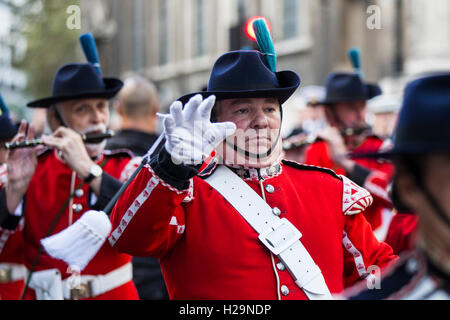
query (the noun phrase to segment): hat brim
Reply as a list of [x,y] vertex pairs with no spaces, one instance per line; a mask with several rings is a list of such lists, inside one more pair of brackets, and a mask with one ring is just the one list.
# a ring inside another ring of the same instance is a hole
[[366,101],[371,99],[377,96],[382,94],[382,92],[379,86],[374,84],[367,83],[365,84],[366,94],[363,96],[353,96],[331,97],[326,97],[324,101],[320,104],[327,104],[327,105],[341,102],[356,101],[362,101],[360,100]]
[[289,99],[289,97],[293,94],[300,84],[301,81],[299,76],[295,72],[289,71],[281,71],[276,73],[280,87],[276,88],[255,89],[247,90],[238,90],[216,91],[202,91],[188,94],[176,99],[184,104],[192,97],[199,94],[204,98],[214,95],[216,96],[216,100],[243,98],[275,98],[282,104]]
[[68,95],[55,96],[41,99],[30,102],[27,105],[27,107],[34,108],[46,108],[50,107],[54,103],[78,99],[96,98],[111,99],[120,91],[123,86],[123,82],[121,80],[114,78],[103,78],[105,89],[98,91],[83,92],[78,94]]
[[406,153],[400,153],[396,151],[392,150],[390,151],[382,152],[362,153],[351,153],[347,155],[348,158],[355,159],[367,158],[368,159],[391,159],[395,157]]
[[397,158],[401,156],[411,156],[423,154],[440,153],[450,153],[450,146],[447,142],[446,144],[436,143],[435,144],[431,143],[432,144],[418,144],[401,147],[395,147],[391,149],[385,151],[377,152],[369,152],[365,153],[361,152],[353,153],[348,154],[348,157],[354,159],[360,158],[375,159],[375,158],[382,159],[392,159]]

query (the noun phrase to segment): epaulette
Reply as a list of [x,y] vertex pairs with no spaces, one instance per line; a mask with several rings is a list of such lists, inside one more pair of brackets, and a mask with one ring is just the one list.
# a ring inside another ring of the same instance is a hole
[[367,209],[373,202],[373,198],[367,190],[359,186],[355,183],[345,176],[339,175],[331,169],[303,164],[298,163],[293,161],[286,160],[282,160],[283,164],[285,164],[301,170],[309,170],[318,171],[329,174],[333,177],[342,181],[342,186],[343,190],[342,195],[342,213],[345,215],[352,215],[360,213]]
[[106,148],[103,152],[104,155],[108,157],[116,157],[125,156],[133,158],[136,156],[129,150],[124,148],[120,148],[122,149],[106,150]]
[[301,164],[297,162],[290,160],[283,159],[282,162],[283,164],[302,170],[319,171],[325,173],[326,173],[342,181],[342,177],[337,174],[331,169],[328,168],[311,165]]
[[342,204],[342,213],[345,215],[352,215],[360,213],[367,209],[373,202],[373,199],[369,192],[352,181],[345,176],[336,174],[333,170],[326,168],[309,165],[302,164],[287,160],[282,160],[283,164],[285,164],[301,170],[305,170],[318,171],[328,174],[335,178],[339,179],[343,183]]

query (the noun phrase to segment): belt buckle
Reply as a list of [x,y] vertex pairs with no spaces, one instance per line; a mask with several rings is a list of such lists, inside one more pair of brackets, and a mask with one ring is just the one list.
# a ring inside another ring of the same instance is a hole
[[[282,252],[292,245],[303,236],[301,233],[290,221],[284,218],[278,220],[272,225],[260,234],[258,237],[269,250],[276,255],[280,254]],[[282,240],[277,243],[272,243],[271,239],[273,235],[277,236]]]
[[1,268],[0,271],[0,283],[4,283],[11,282],[12,280],[12,268]]
[[87,298],[91,298],[93,297],[92,284],[92,280],[88,280],[86,283],[82,283],[77,286],[77,287],[70,289],[70,300],[77,300]]

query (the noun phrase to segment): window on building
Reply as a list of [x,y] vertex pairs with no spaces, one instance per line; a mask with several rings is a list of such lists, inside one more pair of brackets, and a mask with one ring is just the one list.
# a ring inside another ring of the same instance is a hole
[[159,3],[159,65],[164,65],[168,63],[168,15],[167,0],[160,0]]
[[134,2],[133,24],[133,32],[132,36],[133,44],[133,69],[138,70],[141,68],[145,67],[146,48],[145,44],[145,40],[146,40],[144,31],[145,27],[145,5],[144,0],[138,0]]
[[285,39],[294,38],[298,36],[298,20],[297,13],[300,0],[283,0],[283,38]]
[[195,3],[195,31],[196,41],[195,52],[195,56],[202,56],[205,52],[205,47],[204,30],[205,26],[204,15],[204,0],[196,0]]

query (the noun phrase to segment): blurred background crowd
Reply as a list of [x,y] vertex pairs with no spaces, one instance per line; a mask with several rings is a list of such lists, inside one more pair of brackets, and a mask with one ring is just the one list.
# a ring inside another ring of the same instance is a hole
[[[77,40],[82,32],[92,32],[98,46],[103,73],[107,76],[118,76],[124,79],[137,74],[153,82],[158,92],[160,109],[164,112],[173,100],[188,92],[194,92],[206,86],[212,64],[218,56],[229,50],[257,47],[245,30],[246,21],[256,16],[267,17],[278,56],[278,68],[295,70],[301,76],[302,84],[295,97],[289,100],[282,132],[286,138],[295,128],[303,127],[305,131],[314,131],[323,119],[320,108],[307,108],[307,100],[313,91],[303,92],[306,86],[324,86],[326,75],[334,70],[352,70],[346,51],[353,46],[360,49],[364,76],[367,81],[379,83],[385,95],[368,102],[367,122],[373,127],[373,132],[385,138],[392,133],[403,87],[410,78],[424,71],[450,68],[450,3],[445,0],[365,0],[226,0],[135,0],[131,1],[109,0],[2,0],[0,4],[0,90],[10,109],[13,119],[25,118],[34,123],[39,132],[45,131],[45,117],[42,110],[26,110],[26,102],[50,93],[53,76],[59,66],[70,61],[85,61]],[[120,128],[120,117],[113,111],[112,128]],[[70,19],[80,19],[79,23],[71,23]]]

